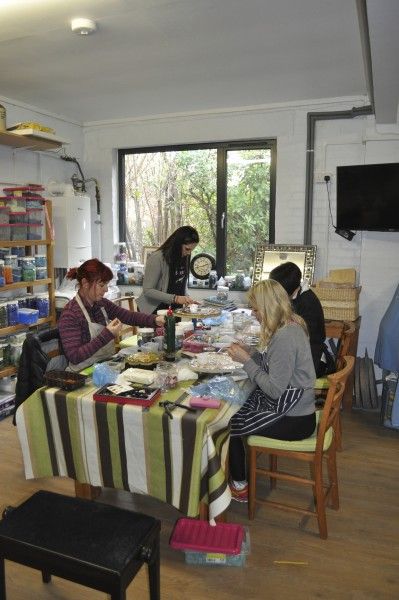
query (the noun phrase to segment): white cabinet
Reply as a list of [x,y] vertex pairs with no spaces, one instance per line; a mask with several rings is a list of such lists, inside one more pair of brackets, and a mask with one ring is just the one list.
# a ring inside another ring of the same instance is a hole
[[52,198],[53,206],[53,219],[55,235],[54,264],[55,268],[67,268],[79,265],[80,261],[84,261],[92,257],[91,234],[91,214],[90,199],[88,196],[70,195],[65,195]]

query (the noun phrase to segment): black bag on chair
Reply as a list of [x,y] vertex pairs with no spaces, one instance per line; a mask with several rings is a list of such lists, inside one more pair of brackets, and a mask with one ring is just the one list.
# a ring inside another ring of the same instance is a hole
[[[28,334],[22,346],[22,351],[19,362],[17,377],[15,403],[15,411],[35,390],[44,385],[44,375],[51,360],[46,351],[48,345],[55,340],[59,340],[59,332],[57,327],[40,332]],[[55,358],[60,359],[64,359],[64,370],[66,367],[66,358],[64,356]],[[14,411],[13,423],[15,426],[15,413]]]
[[337,371],[336,360],[334,356],[331,353],[326,343],[323,343],[323,350],[321,359],[317,375],[317,377],[324,377]]

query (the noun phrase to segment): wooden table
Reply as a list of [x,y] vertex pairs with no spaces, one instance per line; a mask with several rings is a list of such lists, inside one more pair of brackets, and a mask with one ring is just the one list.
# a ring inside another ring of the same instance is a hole
[[[22,450],[26,478],[61,476],[72,478],[82,486],[110,487],[153,496],[172,505],[188,516],[198,516],[201,502],[208,506],[210,519],[221,515],[230,504],[231,496],[225,473],[229,434],[229,422],[237,407],[223,403],[220,409],[198,410],[194,413],[175,407],[171,420],[157,401],[149,410],[136,406],[97,402],[93,400],[94,386],[90,384],[72,392],[66,392],[58,388],[45,387],[39,389],[17,409],[16,422]],[[161,395],[161,400],[187,402],[188,381],[184,385]]]

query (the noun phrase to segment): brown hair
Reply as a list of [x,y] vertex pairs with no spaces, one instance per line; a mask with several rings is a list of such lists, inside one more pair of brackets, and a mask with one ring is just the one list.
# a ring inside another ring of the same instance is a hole
[[71,280],[76,279],[80,287],[82,283],[82,279],[86,279],[91,284],[95,282],[100,281],[107,284],[113,278],[113,274],[110,268],[96,258],[94,258],[86,261],[78,267],[71,268],[67,273],[66,277]]

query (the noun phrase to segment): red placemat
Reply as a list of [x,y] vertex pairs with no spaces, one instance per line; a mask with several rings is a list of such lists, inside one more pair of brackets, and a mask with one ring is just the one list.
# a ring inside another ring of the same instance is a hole
[[181,518],[176,523],[170,539],[170,546],[175,549],[184,550],[189,550],[201,552],[209,552],[229,554],[235,555],[240,553],[244,534],[244,529],[241,525],[225,523],[218,523],[213,527],[206,521],[187,518]]

